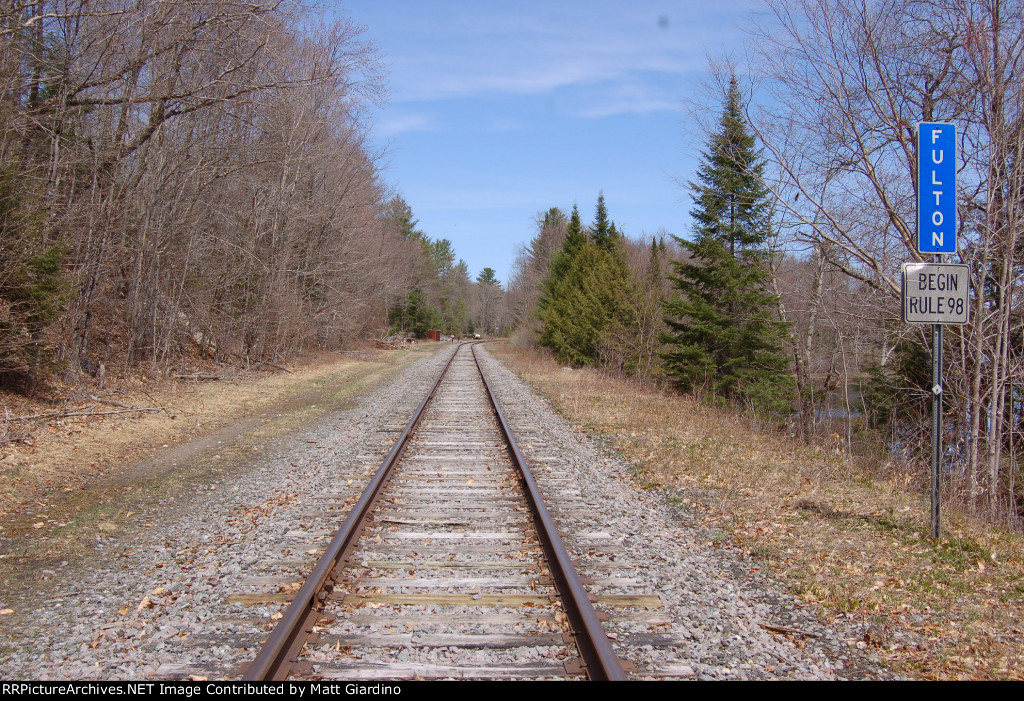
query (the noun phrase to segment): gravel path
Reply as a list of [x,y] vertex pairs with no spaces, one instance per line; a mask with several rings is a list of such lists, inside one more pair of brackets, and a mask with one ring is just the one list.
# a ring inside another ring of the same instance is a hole
[[[253,658],[255,646],[271,628],[281,604],[249,606],[228,601],[239,594],[285,590],[279,579],[301,580],[328,539],[337,508],[354,501],[452,351],[447,348],[407,368],[395,380],[359,400],[357,406],[275,442],[256,454],[245,476],[196,487],[194,498],[172,518],[159,514],[140,514],[157,522],[155,527],[117,541],[109,538],[97,543],[97,561],[84,566],[74,561],[49,574],[54,582],[40,603],[33,599],[0,598],[0,608],[14,609],[16,614],[0,617],[0,677],[7,679],[135,679],[182,676],[192,673],[212,679],[236,675],[241,664]],[[323,500],[325,493],[337,497],[337,501]]]
[[[197,487],[194,500],[174,518],[119,541],[98,542],[98,560],[85,564],[68,563],[50,574],[47,595],[40,601],[0,596],[0,608],[16,610],[0,619],[0,677],[7,679],[133,679],[195,675],[213,678],[237,675],[240,663],[250,660],[283,604],[324,547],[339,518],[356,498],[451,351],[445,349],[405,370],[397,379],[345,411],[268,446],[242,478]],[[551,489],[549,505],[577,556],[580,571],[593,577],[595,595],[659,596],[662,606],[652,610],[606,607],[607,627],[641,677],[728,679],[883,677],[866,656],[847,642],[852,631],[829,630],[768,582],[751,580],[741,554],[708,545],[706,535],[689,525],[685,512],[667,503],[663,494],[641,491],[629,476],[627,466],[569,427],[551,407],[484,352],[484,362],[524,451]],[[760,624],[786,625],[821,637],[769,633]]]

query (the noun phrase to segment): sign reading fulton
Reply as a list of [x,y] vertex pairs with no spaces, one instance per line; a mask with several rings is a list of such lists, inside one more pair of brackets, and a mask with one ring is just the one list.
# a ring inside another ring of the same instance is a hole
[[957,226],[956,177],[956,132],[954,124],[921,122],[918,127],[918,249],[920,253],[948,254],[957,252],[956,234]]
[[966,324],[968,319],[969,293],[969,267],[963,264],[919,263],[902,264],[903,319],[906,323],[919,324]]

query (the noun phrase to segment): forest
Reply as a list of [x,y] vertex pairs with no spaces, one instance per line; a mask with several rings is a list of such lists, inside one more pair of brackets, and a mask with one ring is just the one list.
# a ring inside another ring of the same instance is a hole
[[761,421],[820,445],[841,450],[887,477],[902,476],[923,486],[930,447],[931,328],[901,322],[901,263],[932,259],[918,251],[916,237],[916,124],[923,121],[953,123],[957,134],[958,251],[946,261],[968,264],[972,280],[969,324],[945,327],[944,359],[943,469],[946,495],[970,511],[1017,530],[1024,525],[1024,495],[1020,457],[1024,408],[1021,284],[1022,151],[1024,144],[1020,74],[1024,57],[1024,8],[1019,3],[939,1],[843,4],[827,0],[773,1],[757,22],[747,64],[730,59],[712,65],[715,79],[690,115],[705,133],[699,171],[683,178],[691,199],[690,226],[678,236],[655,234],[637,242],[624,239],[610,223],[602,195],[589,228],[557,207],[539,215],[536,234],[520,253],[509,287],[509,313],[522,342],[542,345],[568,365],[590,364],[674,386],[681,391],[743,409]]
[[367,108],[387,98],[380,57],[359,26],[300,1],[175,0],[156,2],[109,0],[16,1],[0,9],[0,78],[4,86],[0,106],[0,379],[8,389],[33,392],[49,377],[101,376],[110,368],[143,367],[162,373],[193,357],[248,367],[289,358],[313,349],[338,350],[397,332],[424,330],[402,318],[404,309],[422,304],[429,324],[450,332],[495,325],[498,281],[491,273],[475,284],[447,240],[434,241],[416,229],[407,204],[381,177],[376,154],[368,144]]
[[591,365],[741,409],[766,425],[872,461],[879,470],[920,478],[929,445],[930,329],[900,321],[900,264],[926,259],[916,248],[916,123],[953,122],[958,139],[958,252],[948,260],[970,266],[970,323],[945,329],[944,457],[949,496],[977,514],[1019,529],[1024,522],[1021,462],[1024,370],[1021,293],[1024,123],[1020,79],[1024,57],[1024,7],[1019,3],[950,0],[841,3],[830,0],[770,0],[754,24],[750,55],[713,64],[715,80],[685,118],[704,132],[699,170],[679,177],[691,207],[671,228],[629,237],[614,220],[614,202],[539,202],[535,229],[504,284],[489,267],[474,278],[449,241],[420,230],[411,205],[387,183],[369,138],[368,109],[388,99],[383,60],[358,24],[299,0],[13,0],[0,9],[0,376],[6,391],[42,392],[49,380],[102,382],[105,373],[140,368],[163,375],[196,359],[248,367],[405,336],[478,332],[545,349],[568,366]]

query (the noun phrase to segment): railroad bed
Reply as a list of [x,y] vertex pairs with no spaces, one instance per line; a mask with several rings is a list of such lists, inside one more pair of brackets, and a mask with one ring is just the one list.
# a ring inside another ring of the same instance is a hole
[[[248,465],[184,488],[175,502],[145,517],[149,525],[117,540],[103,538],[89,562],[66,562],[44,592],[1,602],[18,612],[0,632],[0,666],[14,679],[237,679],[284,619],[321,557],[455,349],[449,346],[409,367],[397,378],[335,414],[261,447]],[[322,603],[303,628],[314,633],[288,656],[302,663],[296,673],[339,678],[585,678],[590,670],[578,670],[577,639],[563,636],[579,629],[548,578],[552,573],[507,462],[492,412],[482,411],[482,387],[461,382],[470,366],[460,355],[417,435],[374,515]],[[630,678],[791,679],[877,676],[877,670],[855,663],[846,632],[832,631],[763,578],[738,552],[714,546],[694,515],[639,485],[626,465],[593,443],[478,346],[483,366],[597,610],[616,654],[636,666]],[[806,631],[819,637],[770,632],[779,626]]]
[[[586,675],[597,679],[626,678],[546,510],[535,482],[492,404],[471,345],[459,346],[440,380],[412,420],[287,611],[245,678],[264,679],[308,674],[325,679],[468,678],[542,678]],[[325,493],[323,500],[334,503],[339,496]]]

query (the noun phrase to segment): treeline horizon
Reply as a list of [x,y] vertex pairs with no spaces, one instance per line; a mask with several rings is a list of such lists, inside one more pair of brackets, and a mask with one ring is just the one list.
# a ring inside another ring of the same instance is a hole
[[969,509],[1018,529],[1024,521],[1024,167],[1024,7],[1021,3],[917,0],[851,6],[832,0],[768,1],[755,26],[750,65],[712,65],[713,84],[688,117],[706,133],[701,169],[687,178],[695,227],[688,238],[659,231],[637,242],[624,236],[601,192],[592,213],[566,202],[542,212],[507,281],[487,268],[474,280],[449,241],[419,230],[410,205],[384,181],[367,138],[367,110],[385,95],[379,55],[355,24],[301,0],[16,0],[0,7],[0,386],[32,393],[58,372],[72,383],[114,367],[165,373],[196,358],[243,365],[280,361],[316,349],[339,349],[394,334],[517,332],[518,341],[545,347],[567,364],[600,366],[781,420],[790,432],[850,454],[872,455],[884,475],[916,480],[929,444],[929,340],[924,328],[901,323],[899,264],[923,258],[915,246],[916,122],[953,121],[958,137],[959,261],[972,271],[970,323],[945,333],[946,490]]
[[69,381],[109,369],[143,367],[163,373],[196,357],[245,366],[291,358],[308,350],[345,348],[389,335],[397,306],[421,294],[450,329],[500,325],[493,272],[479,295],[449,242],[431,242],[423,233],[406,230],[404,204],[383,179],[368,140],[367,108],[385,98],[379,53],[348,18],[300,0],[172,0],[125,3],[118,0],[26,1],[7,2],[0,11],[0,329],[0,386],[29,393],[58,371]]
[[[646,259],[625,242],[607,248],[604,263],[590,251],[590,276],[565,262],[577,259],[560,209],[539,216],[537,234],[518,258],[509,293],[510,314],[525,341],[547,347],[565,363],[593,365],[672,383],[685,392],[775,417],[794,434],[857,458],[882,477],[923,484],[930,443],[930,341],[926,327],[901,323],[900,265],[925,258],[916,248],[916,122],[955,122],[958,141],[958,250],[953,260],[968,264],[972,276],[969,324],[948,327],[945,335],[944,492],[968,510],[1018,530],[1024,527],[1024,287],[1024,89],[1017,78],[1024,67],[1024,7],[1017,3],[907,1],[852,6],[830,0],[767,1],[768,12],[757,20],[750,64],[712,64],[713,82],[690,115],[706,135],[700,170],[687,185],[693,199],[693,239],[675,238],[663,262],[655,245]],[[616,247],[633,251],[625,286],[611,283],[626,258]],[[729,138],[729,122],[742,123],[750,138]],[[645,272],[668,265],[666,276],[646,277]],[[602,228],[596,215],[590,233]],[[588,231],[588,245],[601,247]],[[580,332],[588,324],[600,334]]]

